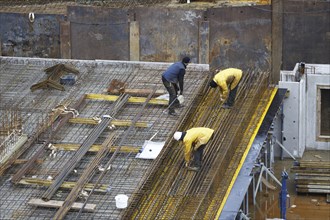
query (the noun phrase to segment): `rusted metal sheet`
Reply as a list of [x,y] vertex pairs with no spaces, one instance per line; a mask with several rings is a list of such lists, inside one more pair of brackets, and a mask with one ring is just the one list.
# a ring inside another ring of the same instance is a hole
[[229,67],[235,67],[245,69],[254,69],[269,70],[271,54],[271,15],[269,6],[258,6],[258,8],[252,7],[213,8],[208,10],[208,19],[210,23],[210,65],[214,67],[226,68]]
[[59,21],[61,19],[62,15],[35,14],[34,22],[30,22],[27,14],[5,13],[0,13],[0,19],[1,23],[0,28],[0,37],[2,40],[2,55],[5,56],[30,57],[53,58],[60,58],[60,56]]
[[329,63],[330,57],[330,41],[329,37],[330,33],[330,12],[329,14],[330,6],[330,2],[312,1],[305,1],[297,3],[296,1],[283,1],[284,14],[283,17],[283,69],[285,70],[294,68],[297,62],[319,63]]
[[140,61],[155,61],[172,62],[180,60],[185,56],[189,56],[192,58],[191,63],[199,63],[198,57],[198,50],[199,22],[203,17],[203,10],[162,9],[146,8],[141,8],[132,10],[130,13],[135,13],[136,20],[139,21],[140,27]]
[[115,9],[91,7],[68,7],[68,20],[71,24],[71,50],[73,59],[97,59],[120,60],[129,60],[129,25],[127,15],[127,10],[123,9]]

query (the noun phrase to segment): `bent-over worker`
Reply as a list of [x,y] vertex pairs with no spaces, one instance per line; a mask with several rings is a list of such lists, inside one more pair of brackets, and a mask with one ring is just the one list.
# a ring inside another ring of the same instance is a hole
[[220,96],[221,101],[225,101],[225,102],[222,107],[225,108],[231,108],[234,104],[238,87],[238,85],[242,77],[242,70],[240,69],[233,68],[229,68],[218,72],[210,83],[210,87],[215,88],[219,86],[221,94],[221,98]]
[[203,127],[195,127],[183,132],[178,131],[174,133],[174,134],[173,138],[178,141],[182,141],[184,145],[184,154],[185,164],[188,169],[188,170],[197,171],[201,169],[202,163],[203,151],[206,145],[210,140],[213,136],[214,130],[209,128]]
[[188,65],[189,62],[190,64],[190,58],[188,57],[184,57],[181,62],[178,62],[174,63],[170,66],[168,68],[162,75],[162,81],[169,94],[169,114],[174,116],[178,116],[177,115],[174,109],[177,108],[183,107],[182,105],[181,107],[179,100],[177,99],[179,91],[179,95],[183,95],[184,76],[186,72],[185,70]]

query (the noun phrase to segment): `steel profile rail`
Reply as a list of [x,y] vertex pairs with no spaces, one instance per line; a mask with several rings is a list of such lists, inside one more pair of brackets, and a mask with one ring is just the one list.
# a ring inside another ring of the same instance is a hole
[[82,158],[87,152],[89,149],[99,136],[105,129],[108,125],[112,119],[112,118],[107,116],[103,116],[101,122],[95,127],[91,133],[85,140],[79,149],[75,154],[71,160],[66,164],[65,165],[61,172],[52,184],[42,196],[42,199],[46,200],[46,201],[51,199],[51,198],[57,190],[62,184],[67,176],[72,172],[76,165]]
[[[123,144],[127,137],[135,127],[135,123],[139,120],[143,113],[145,108],[150,102],[150,100],[156,90],[156,87],[154,87],[154,89],[152,91],[145,100],[140,110],[136,115],[132,122],[132,124],[126,131],[121,139],[117,148],[113,153],[111,157],[106,164],[105,167],[110,167],[113,162],[117,156]],[[89,195],[83,205],[76,218],[77,219],[78,219],[84,207],[86,206],[91,194],[92,194],[94,190],[92,189],[91,193]],[[101,173],[96,182],[95,187],[101,181],[107,172],[107,169],[106,171]]]
[[[51,116],[51,121],[44,125],[40,131],[33,137],[29,140],[28,144],[25,148],[32,145],[40,135],[48,129],[52,129],[52,135],[38,150],[24,165],[16,174],[12,177],[11,182],[16,183],[18,183],[22,176],[26,174],[31,168],[34,164],[36,160],[37,160],[43,156],[45,152],[45,148],[47,147],[50,142],[52,137],[60,130],[64,124],[68,122],[71,117],[73,117],[73,115],[72,114],[68,114],[64,116],[61,120],[57,120],[60,114],[61,113],[56,113],[52,118]],[[82,96],[74,105],[74,109],[79,109],[83,107],[85,103],[85,96]]]

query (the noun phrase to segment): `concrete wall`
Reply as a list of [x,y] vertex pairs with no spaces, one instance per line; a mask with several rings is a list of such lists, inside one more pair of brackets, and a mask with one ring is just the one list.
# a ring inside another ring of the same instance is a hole
[[[320,97],[318,97],[318,88],[321,87],[330,89],[330,65],[320,64],[306,64],[305,73],[299,81],[295,80],[295,76],[298,69],[298,63],[291,72],[287,71],[282,71],[281,76],[281,80],[279,83],[279,88],[287,88],[289,92],[287,97],[283,102],[283,124],[276,123],[275,133],[278,138],[277,138],[288,151],[295,157],[302,157],[305,150],[330,150],[330,138],[321,140],[318,137],[318,117],[317,115],[320,110],[318,109]],[[276,149],[275,156],[279,156],[279,146],[276,144]],[[284,153],[284,157],[288,157],[288,154]],[[282,135],[279,131],[283,129]],[[279,118],[276,120],[280,120],[280,116]]]
[[312,149],[319,150],[330,150],[330,141],[318,141],[317,135],[318,125],[317,121],[318,121],[317,115],[319,110],[318,105],[317,99],[320,99],[317,95],[318,86],[326,86],[330,90],[330,65],[328,65],[328,74],[323,74],[319,73],[313,74],[309,74],[307,80],[307,100],[306,98],[307,103],[306,108],[307,106],[307,116],[306,125],[308,129],[306,136],[306,148],[310,150]]

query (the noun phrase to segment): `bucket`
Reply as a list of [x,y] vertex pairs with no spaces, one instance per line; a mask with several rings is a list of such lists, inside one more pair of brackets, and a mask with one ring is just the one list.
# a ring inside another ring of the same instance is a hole
[[123,194],[119,194],[115,197],[116,203],[116,207],[119,209],[123,209],[127,207],[128,197],[128,196]]

